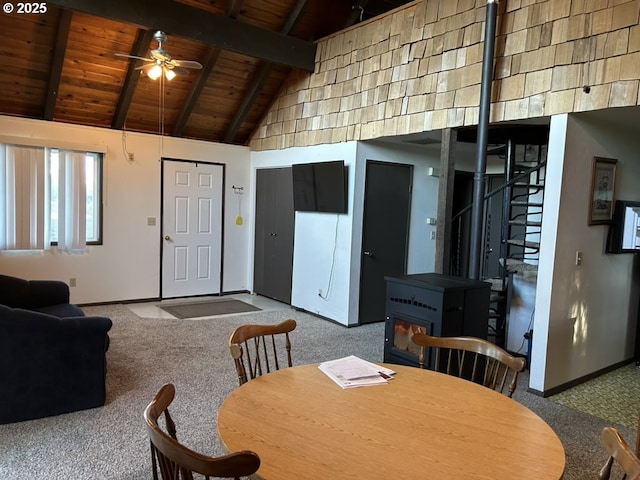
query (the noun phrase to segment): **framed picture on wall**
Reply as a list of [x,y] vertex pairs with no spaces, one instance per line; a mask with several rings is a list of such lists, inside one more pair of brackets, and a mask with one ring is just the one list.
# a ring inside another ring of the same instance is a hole
[[616,171],[617,160],[613,159],[598,157],[594,157],[593,162],[591,187],[590,192],[589,225],[607,224],[611,223],[613,215]]

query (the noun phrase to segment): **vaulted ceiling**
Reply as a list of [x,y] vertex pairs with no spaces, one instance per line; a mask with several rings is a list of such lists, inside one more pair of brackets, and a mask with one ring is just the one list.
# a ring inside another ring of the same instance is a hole
[[[236,144],[245,144],[292,71],[313,71],[317,39],[405,4],[410,0],[50,0],[41,4],[47,12],[0,14],[2,68],[0,72],[0,114],[78,124]],[[163,47],[173,59],[198,61],[204,67],[167,81],[151,80],[140,68],[146,62],[117,55],[123,54],[146,58],[158,45],[153,33],[160,30],[169,36]]]

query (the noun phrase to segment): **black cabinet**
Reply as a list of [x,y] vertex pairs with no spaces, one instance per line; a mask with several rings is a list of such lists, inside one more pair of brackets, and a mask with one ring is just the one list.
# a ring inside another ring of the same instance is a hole
[[289,304],[291,303],[294,233],[294,218],[292,171],[291,167],[281,168],[260,169],[256,170],[256,207],[255,230],[254,259],[254,279],[253,292]]
[[419,331],[435,336],[472,336],[487,339],[490,290],[490,283],[433,273],[391,277],[385,277],[386,285],[384,362],[418,366],[420,348],[411,342],[411,336]]

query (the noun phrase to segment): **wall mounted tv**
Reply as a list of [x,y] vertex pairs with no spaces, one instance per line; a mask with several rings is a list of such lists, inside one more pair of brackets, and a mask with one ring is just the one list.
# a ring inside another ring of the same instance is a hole
[[612,253],[636,253],[640,252],[640,201],[630,201],[618,200],[615,204],[613,217],[608,236],[607,248],[607,252]]
[[347,183],[345,179],[346,171],[343,160],[296,164],[292,165],[294,204],[294,211],[338,213],[347,213]]

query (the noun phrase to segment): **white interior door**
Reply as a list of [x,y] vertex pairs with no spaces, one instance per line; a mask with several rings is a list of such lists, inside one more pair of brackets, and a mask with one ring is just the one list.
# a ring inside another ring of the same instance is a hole
[[162,297],[167,298],[184,296],[217,294],[221,293],[221,281],[223,170],[223,165],[163,160],[163,217],[162,222],[163,240],[162,263]]

